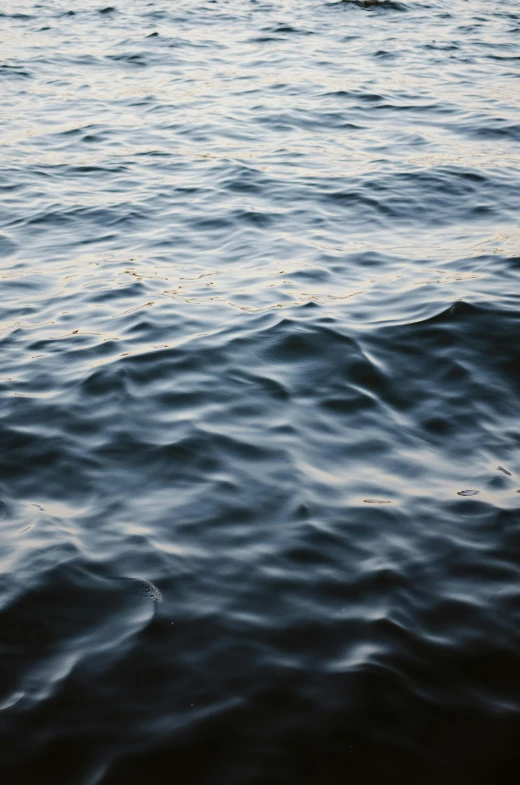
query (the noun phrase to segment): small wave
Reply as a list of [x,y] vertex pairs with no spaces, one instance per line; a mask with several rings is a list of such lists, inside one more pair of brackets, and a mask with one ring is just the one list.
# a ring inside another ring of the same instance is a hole
[[327,3],[327,5],[336,6],[341,6],[341,5],[358,7],[362,9],[370,11],[373,10],[383,10],[404,11],[408,10],[406,5],[395,0],[336,0],[331,3]]
[[152,583],[143,579],[129,578],[124,579],[120,579],[121,584],[124,594],[134,599],[146,598],[158,603],[162,601],[162,594],[158,588]]

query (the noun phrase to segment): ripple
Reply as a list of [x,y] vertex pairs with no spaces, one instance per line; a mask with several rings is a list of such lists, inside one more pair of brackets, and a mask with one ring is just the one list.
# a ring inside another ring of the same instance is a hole
[[394,0],[337,0],[329,5],[338,5],[355,6],[367,10],[390,10],[403,11],[407,10],[407,6]]

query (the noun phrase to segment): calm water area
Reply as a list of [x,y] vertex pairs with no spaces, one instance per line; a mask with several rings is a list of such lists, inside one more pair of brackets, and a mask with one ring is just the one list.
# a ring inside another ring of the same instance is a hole
[[501,785],[520,782],[520,0],[470,0],[1,0],[0,22],[0,785]]

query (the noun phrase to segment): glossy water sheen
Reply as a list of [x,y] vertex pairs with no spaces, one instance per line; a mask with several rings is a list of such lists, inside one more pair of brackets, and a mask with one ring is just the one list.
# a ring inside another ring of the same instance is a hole
[[0,245],[1,250],[0,483],[0,783],[7,785],[362,785],[514,782],[520,734],[520,455],[519,416],[520,6],[516,0],[187,1],[118,0],[115,8],[96,0],[3,1],[1,6]]

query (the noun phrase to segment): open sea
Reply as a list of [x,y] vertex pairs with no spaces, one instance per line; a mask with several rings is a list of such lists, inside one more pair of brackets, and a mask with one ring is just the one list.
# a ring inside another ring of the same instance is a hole
[[518,785],[520,778],[520,0],[114,0],[0,0],[0,785]]

